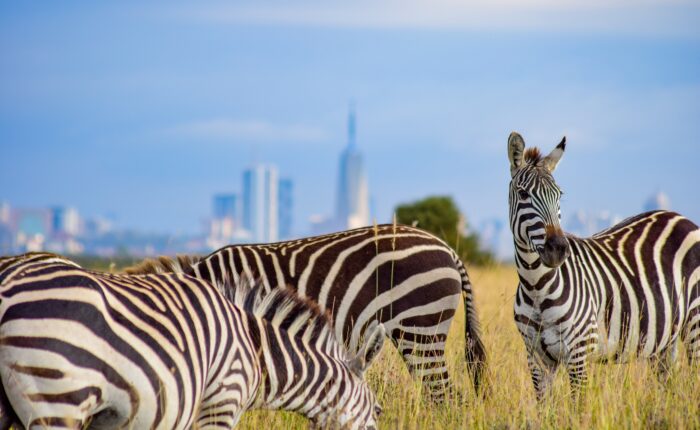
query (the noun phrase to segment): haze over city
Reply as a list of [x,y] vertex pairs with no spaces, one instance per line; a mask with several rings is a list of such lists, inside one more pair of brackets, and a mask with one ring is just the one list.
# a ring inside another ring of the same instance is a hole
[[89,3],[0,6],[0,184],[0,199],[16,207],[73,206],[86,216],[108,216],[121,228],[164,233],[199,233],[212,214],[213,195],[242,190],[242,171],[258,162],[271,164],[294,181],[293,231],[298,237],[312,232],[310,220],[335,213],[340,154],[348,143],[347,120],[350,103],[357,112],[356,144],[364,157],[371,211],[377,222],[390,222],[395,205],[433,195],[452,195],[472,226],[507,217],[507,186],[509,179],[506,140],[511,130],[519,130],[528,144],[550,150],[565,134],[570,145],[555,176],[566,193],[562,205],[564,219],[578,211],[628,216],[641,211],[649,197],[662,191],[674,209],[694,220],[700,219],[700,200],[697,195],[700,119],[700,31],[695,20],[699,6],[692,2],[642,2],[630,13],[629,2],[533,2],[470,2],[466,5],[444,1],[435,3],[361,2],[353,6],[340,3],[303,2],[293,8],[275,3],[167,3],[143,5],[136,2],[113,5]]

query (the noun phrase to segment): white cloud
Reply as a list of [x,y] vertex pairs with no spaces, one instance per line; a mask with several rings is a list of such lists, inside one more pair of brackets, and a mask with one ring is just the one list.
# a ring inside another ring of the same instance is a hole
[[648,34],[697,37],[700,33],[697,23],[700,10],[699,3],[688,0],[561,0],[533,0],[529,1],[507,0],[390,0],[379,1],[360,0],[351,2],[312,1],[284,3],[216,3],[178,9],[176,13],[182,17],[210,22],[238,24],[289,25],[324,27],[355,28],[416,28],[470,30],[572,32]]
[[316,143],[327,139],[327,133],[320,127],[298,124],[276,124],[261,120],[245,120],[226,118],[213,118],[215,119],[200,120],[181,124],[167,128],[164,132],[166,136],[193,139],[198,139],[208,141],[228,141],[235,144],[240,141],[249,142],[261,142],[282,143],[286,142],[303,143]]

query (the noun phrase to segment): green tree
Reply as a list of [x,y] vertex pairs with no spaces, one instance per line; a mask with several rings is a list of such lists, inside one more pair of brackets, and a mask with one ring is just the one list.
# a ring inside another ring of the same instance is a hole
[[481,265],[493,263],[494,259],[491,253],[480,248],[478,236],[474,234],[464,235],[465,225],[464,218],[452,198],[448,196],[431,196],[421,200],[406,204],[399,205],[395,210],[397,222],[401,224],[412,225],[432,233],[441,238],[456,251],[462,260]]

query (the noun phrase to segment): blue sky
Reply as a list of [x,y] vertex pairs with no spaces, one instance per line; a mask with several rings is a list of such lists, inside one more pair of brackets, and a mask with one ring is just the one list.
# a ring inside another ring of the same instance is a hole
[[578,208],[593,212],[606,209],[623,216],[639,212],[646,197],[660,189],[668,194],[673,208],[700,223],[700,25],[700,4],[683,1],[425,1],[338,2],[120,3],[86,2],[0,5],[0,199],[21,207],[69,204],[87,215],[110,214],[120,226],[148,231],[197,232],[210,212],[213,193],[240,190],[242,170],[252,162],[271,162],[295,182],[295,230],[306,234],[310,215],[332,213],[338,160],[346,139],[347,105],[353,100],[357,110],[358,144],[366,156],[370,189],[379,222],[389,221],[395,205],[433,194],[451,194],[473,224],[494,217],[506,219],[509,172],[505,142],[511,130],[520,130],[528,144],[551,149],[565,133],[570,144],[555,176],[566,193],[562,209],[565,217]]

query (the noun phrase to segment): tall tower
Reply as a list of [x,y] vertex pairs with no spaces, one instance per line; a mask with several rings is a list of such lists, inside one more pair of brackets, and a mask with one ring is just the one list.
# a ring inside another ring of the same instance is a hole
[[251,233],[252,240],[259,243],[266,242],[273,242],[278,240],[278,177],[277,170],[274,166],[256,165],[244,171],[243,180],[243,227]]
[[285,178],[284,179],[280,179],[278,189],[279,200],[278,213],[278,228],[279,238],[282,240],[287,240],[292,238],[293,209],[293,183],[291,179]]
[[355,228],[369,225],[369,204],[367,180],[364,165],[363,157],[356,144],[356,121],[354,108],[351,104],[348,120],[348,144],[341,154],[336,212],[336,218],[340,228]]

